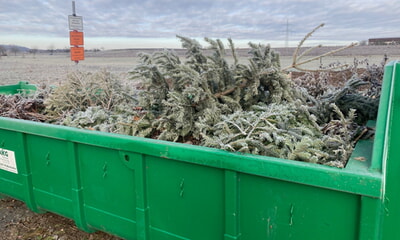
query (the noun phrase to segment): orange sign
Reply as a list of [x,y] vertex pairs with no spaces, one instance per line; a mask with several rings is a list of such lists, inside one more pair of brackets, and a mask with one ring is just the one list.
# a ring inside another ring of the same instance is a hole
[[84,45],[84,37],[83,32],[73,31],[71,31],[70,34],[70,45],[77,46]]
[[82,47],[72,47],[70,48],[71,56],[71,60],[74,61],[79,61],[84,60],[84,48]]

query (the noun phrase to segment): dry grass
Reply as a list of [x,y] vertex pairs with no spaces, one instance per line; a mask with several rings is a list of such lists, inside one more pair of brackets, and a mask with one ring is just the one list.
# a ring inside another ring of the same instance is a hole
[[91,72],[97,72],[105,69],[120,76],[123,79],[128,78],[128,73],[135,66],[137,58],[129,58],[125,57],[121,58],[117,57],[93,57],[88,56],[85,61],[76,64],[70,60],[69,55],[65,54],[50,55],[46,54],[37,54],[35,58],[32,56],[28,55],[24,57],[20,56],[16,56],[2,57],[0,60],[0,85],[13,84],[22,81],[27,81],[34,84],[43,83],[57,84],[59,82],[65,80],[67,75],[70,73],[78,71]]

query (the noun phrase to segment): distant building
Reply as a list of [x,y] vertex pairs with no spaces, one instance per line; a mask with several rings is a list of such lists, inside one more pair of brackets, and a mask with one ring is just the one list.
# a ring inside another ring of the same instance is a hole
[[372,38],[368,40],[368,44],[371,45],[399,45],[400,43],[400,38]]

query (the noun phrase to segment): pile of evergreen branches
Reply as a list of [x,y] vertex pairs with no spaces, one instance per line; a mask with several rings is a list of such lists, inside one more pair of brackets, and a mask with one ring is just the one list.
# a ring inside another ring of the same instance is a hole
[[[141,117],[133,124],[143,126],[136,128],[134,134],[166,140],[193,143],[228,150],[331,165],[343,167],[351,153],[359,129],[369,119],[375,118],[379,98],[362,95],[358,88],[368,83],[354,75],[341,89],[326,88],[319,92],[313,87],[308,89],[291,82],[280,68],[279,55],[272,51],[268,45],[258,45],[250,43],[250,57],[247,64],[239,63],[233,43],[229,38],[229,50],[233,60],[232,64],[228,63],[226,50],[220,40],[205,39],[212,51],[212,55],[205,55],[202,46],[195,40],[178,36],[187,52],[185,61],[181,61],[177,55],[170,51],[166,51],[141,55],[141,63],[131,72],[132,78],[142,81],[144,90],[140,94]],[[360,112],[360,118],[356,117]]]
[[[45,107],[38,112],[49,117],[45,121],[76,127],[199,145],[223,149],[230,151],[263,155],[287,159],[344,167],[352,151],[355,141],[361,138],[360,133],[367,120],[375,118],[379,99],[379,92],[367,93],[360,90],[360,86],[371,84],[366,77],[353,76],[343,87],[338,89],[325,87],[319,90],[318,81],[304,83],[300,81],[292,82],[281,68],[278,54],[267,45],[249,43],[250,56],[244,64],[240,62],[230,38],[227,50],[221,40],[205,39],[209,46],[207,52],[196,40],[178,36],[186,50],[186,58],[182,59],[172,51],[161,51],[151,54],[141,53],[140,62],[130,73],[133,81],[142,83],[140,88],[135,88],[132,82],[125,84],[108,72],[71,74],[63,84],[55,88],[47,89],[40,96]],[[374,68],[369,80],[379,75],[379,69]]]

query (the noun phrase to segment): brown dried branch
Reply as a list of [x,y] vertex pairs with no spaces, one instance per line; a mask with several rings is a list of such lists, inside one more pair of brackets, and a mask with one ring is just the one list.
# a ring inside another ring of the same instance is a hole
[[214,94],[215,99],[216,98],[219,98],[223,96],[225,96],[233,92],[237,89],[239,88],[243,88],[247,86],[247,80],[243,80],[243,82],[238,86],[236,86],[232,88],[225,90],[225,91]]
[[[286,71],[292,68],[302,71],[329,71],[334,70],[333,68],[323,69],[314,70],[310,69],[306,69],[301,67],[300,66],[305,64],[319,59],[326,56],[332,55],[339,52],[357,45],[357,43],[351,43],[350,45],[339,48],[320,55],[318,56],[313,57],[303,61],[299,62],[301,58],[303,58],[307,54],[313,50],[317,48],[322,47],[322,45],[320,45],[316,46],[304,51],[303,53],[299,55],[300,50],[305,41],[312,35],[315,31],[324,26],[324,24],[321,24],[315,28],[304,37],[300,42],[293,55],[293,61],[291,65],[281,69],[283,70],[281,71]],[[345,63],[344,65],[336,66],[335,69],[340,68],[345,68],[349,66]]]
[[47,117],[44,115],[42,113],[45,107],[41,99],[33,99],[21,97],[20,95],[10,95],[8,96],[4,95],[0,95],[0,116],[4,117],[8,117],[12,118],[29,120],[42,122],[47,120]]
[[299,53],[300,49],[306,40],[310,37],[311,37],[312,34],[320,28],[324,26],[325,24],[323,23],[321,24],[315,28],[310,32],[300,41],[298,46],[295,51],[293,55],[293,61],[292,65],[294,66],[296,65],[297,57]]

